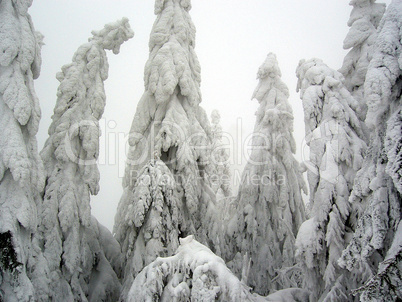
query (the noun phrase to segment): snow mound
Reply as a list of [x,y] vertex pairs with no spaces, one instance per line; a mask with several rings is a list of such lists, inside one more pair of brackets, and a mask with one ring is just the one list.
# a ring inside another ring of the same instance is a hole
[[162,301],[256,301],[245,285],[235,276],[231,272],[226,266],[223,260],[219,257],[212,253],[210,249],[196,241],[192,235],[180,240],[180,245],[175,255],[171,257],[163,258],[158,258],[144,269],[135,279],[129,293],[128,301],[136,302],[154,300]]

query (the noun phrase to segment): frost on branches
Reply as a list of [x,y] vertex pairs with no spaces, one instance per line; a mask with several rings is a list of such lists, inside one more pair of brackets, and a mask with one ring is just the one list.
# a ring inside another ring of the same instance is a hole
[[37,208],[40,203],[40,197],[39,193],[43,188],[44,181],[43,168],[37,149],[36,134],[38,130],[40,115],[39,101],[34,90],[34,79],[39,77],[41,62],[41,55],[42,35],[35,31],[28,9],[33,1],[22,1],[2,0],[0,4],[0,125],[2,131],[0,138],[0,300],[19,301],[31,301],[34,297],[34,289],[35,281],[31,280],[30,271],[35,265],[35,260],[40,261],[41,256],[40,249],[32,238],[37,226]]
[[368,66],[372,57],[373,49],[377,34],[377,29],[385,10],[385,4],[381,3],[375,3],[376,0],[353,0],[349,3],[353,8],[348,23],[350,29],[343,43],[343,49],[350,49],[344,60],[343,65],[339,71],[344,75],[346,88],[350,91],[352,95],[359,103],[359,110],[357,110],[357,114],[361,121],[364,122],[367,110],[366,102],[363,95],[364,87],[364,83]]
[[301,190],[307,190],[300,171],[300,166],[294,157],[296,147],[293,135],[293,116],[292,109],[288,101],[289,93],[288,89],[281,79],[281,74],[275,55],[270,53],[259,69],[257,76],[259,83],[253,94],[253,98],[257,99],[260,104],[257,115],[250,158],[244,170],[238,196],[235,202],[237,209],[236,214],[229,223],[227,236],[236,240],[233,256],[227,255],[228,259],[233,258],[231,265],[239,277],[250,261],[249,271],[243,277],[257,293],[264,295],[277,288],[297,287],[298,273],[289,268],[295,264],[294,252],[294,243],[298,228],[305,219],[304,205],[301,194]]
[[105,49],[113,50],[117,54],[122,43],[133,37],[133,33],[126,18],[107,25],[101,30],[92,32],[93,36],[87,43],[78,48],[70,64],[63,66],[61,72],[56,75],[60,82],[57,101],[49,132],[49,137],[41,153],[45,166],[47,178],[42,209],[40,216],[41,222],[40,229],[44,246],[44,255],[48,262],[51,291],[49,295],[53,301],[94,301],[117,300],[121,288],[118,278],[121,263],[120,247],[112,235],[91,216],[90,203],[90,195],[97,195],[99,188],[99,171],[96,163],[99,153],[100,126],[98,122],[104,112],[105,100],[104,82],[108,76],[108,63]]
[[[209,174],[211,173],[211,165],[209,159],[211,140],[211,131],[208,119],[204,111],[199,105],[201,101],[200,84],[200,66],[194,50],[195,42],[195,28],[188,13],[192,3],[188,0],[156,0],[155,5],[155,12],[158,16],[154,24],[149,40],[150,55],[145,67],[144,77],[145,81],[145,91],[137,107],[130,133],[128,158],[123,185],[124,191],[119,204],[115,220],[114,232],[122,247],[127,266],[133,266],[126,269],[125,280],[131,279],[148,264],[158,256],[156,253],[148,254],[143,259],[133,259],[135,245],[156,244],[166,249],[169,245],[163,241],[161,235],[156,232],[145,242],[137,242],[143,238],[135,228],[158,222],[133,223],[133,218],[126,215],[131,207],[139,209],[137,196],[143,193],[137,192],[137,183],[148,171],[145,167],[152,159],[160,159],[168,168],[170,172],[163,170],[166,175],[170,173],[174,180],[173,195],[182,218],[178,222],[176,217],[171,217],[175,226],[170,236],[185,236],[194,233],[199,241],[205,243],[211,238],[208,234],[210,218],[208,209],[215,200],[215,195],[210,186]],[[154,219],[147,216],[143,219]],[[158,164],[159,169],[163,166]]]
[[[343,253],[340,264],[350,270],[365,265],[370,265],[373,276],[359,292],[363,301],[394,301],[398,298],[402,299],[400,290],[401,278],[401,250],[391,252],[390,246],[395,246],[396,242],[400,242],[400,230],[396,231],[400,225],[402,192],[401,182],[402,110],[401,102],[402,84],[402,63],[401,59],[402,49],[401,41],[402,25],[402,0],[391,2],[381,22],[373,56],[369,66],[364,87],[368,108],[366,123],[372,133],[368,150],[362,169],[358,172],[350,199],[352,203],[362,208],[357,228],[353,238],[347,248]],[[393,268],[387,269],[392,262]],[[392,253],[393,257],[384,255]],[[395,275],[395,267],[399,273]]]
[[345,271],[338,266],[337,262],[356,224],[355,211],[351,207],[348,200],[356,172],[362,167],[363,157],[366,146],[359,119],[356,114],[359,105],[343,84],[344,77],[338,72],[333,70],[318,59],[312,59],[308,61],[301,60],[297,69],[298,87],[303,104],[304,111],[307,143],[310,148],[310,161],[306,163],[308,170],[308,177],[310,198],[311,218],[302,224],[298,234],[296,242],[297,254],[303,268],[304,287],[312,293],[312,300],[316,302],[320,298],[330,302],[334,299],[351,299],[346,296],[356,278],[348,278]]

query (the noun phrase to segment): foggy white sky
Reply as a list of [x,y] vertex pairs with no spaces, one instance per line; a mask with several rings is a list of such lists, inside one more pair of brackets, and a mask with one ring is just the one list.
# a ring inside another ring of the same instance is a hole
[[[250,99],[257,84],[256,73],[268,53],[273,51],[277,56],[283,79],[290,89],[290,102],[293,107],[295,119],[294,124],[298,161],[303,159],[303,147],[304,125],[301,101],[295,90],[297,81],[295,71],[300,59],[320,58],[332,68],[339,69],[347,52],[342,48],[343,40],[348,31],[347,22],[351,9],[347,0],[192,0],[191,17],[197,29],[195,50],[200,61],[202,81],[201,88],[203,99],[201,105],[209,114],[215,108],[221,113],[223,129],[235,136],[236,145],[232,157],[234,174],[240,175],[244,160],[239,159],[239,149],[253,129],[258,102]],[[35,82],[35,88],[41,103],[42,117],[38,138],[40,150],[44,144],[56,100],[56,93],[59,82],[54,77],[63,64],[70,63],[75,50],[91,36],[91,31],[103,28],[104,24],[127,16],[135,33],[134,38],[123,44],[119,55],[108,52],[110,71],[105,87],[107,97],[104,118],[101,122],[103,129],[100,160],[101,190],[98,196],[92,198],[92,212],[102,224],[112,230],[116,210],[122,191],[121,184],[124,168],[126,138],[139,99],[144,91],[143,70],[149,53],[148,44],[149,35],[155,18],[152,0],[34,0],[29,11],[36,29],[45,36],[45,44],[42,49],[42,74]],[[390,0],[380,1],[389,4]]]

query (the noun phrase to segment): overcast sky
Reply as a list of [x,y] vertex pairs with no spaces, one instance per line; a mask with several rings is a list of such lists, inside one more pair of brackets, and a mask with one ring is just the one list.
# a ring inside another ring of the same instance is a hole
[[[295,118],[294,125],[297,144],[297,159],[302,161],[305,148],[303,143],[304,131],[303,113],[300,99],[295,90],[297,81],[295,71],[300,59],[320,58],[333,69],[340,69],[346,52],[342,47],[344,38],[348,31],[347,22],[351,9],[347,0],[192,0],[191,17],[197,29],[195,50],[200,61],[202,81],[201,88],[203,99],[201,105],[209,114],[215,108],[221,113],[223,130],[235,136],[236,145],[231,156],[235,178],[240,175],[244,160],[239,157],[241,147],[254,127],[257,101],[250,98],[257,84],[256,73],[270,51],[277,55],[283,81],[288,85]],[[93,213],[102,224],[112,229],[116,210],[122,191],[121,184],[124,168],[126,138],[139,100],[144,91],[143,70],[149,54],[148,40],[155,17],[153,0],[34,0],[29,12],[36,29],[45,36],[45,44],[42,49],[42,74],[34,84],[41,103],[42,117],[38,138],[40,150],[44,144],[56,100],[56,93],[59,82],[54,78],[61,66],[70,62],[74,53],[91,35],[91,31],[103,28],[105,24],[127,16],[135,33],[134,38],[123,44],[119,55],[108,52],[110,68],[105,87],[107,97],[105,113],[101,122],[103,132],[99,165],[101,173],[101,191],[91,202]],[[386,1],[379,1],[389,4],[390,0]]]

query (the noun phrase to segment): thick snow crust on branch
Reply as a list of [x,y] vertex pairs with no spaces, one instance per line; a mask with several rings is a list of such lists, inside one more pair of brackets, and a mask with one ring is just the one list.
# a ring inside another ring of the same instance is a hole
[[85,44],[79,47],[73,57],[72,63],[63,66],[61,72],[56,75],[60,82],[56,106],[54,110],[53,121],[49,129],[49,137],[41,153],[45,166],[47,179],[42,210],[40,214],[41,222],[40,229],[44,246],[44,255],[48,263],[51,288],[50,297],[57,301],[73,300],[78,301],[103,301],[107,299],[117,299],[120,292],[118,277],[121,268],[120,249],[119,245],[112,235],[91,216],[90,203],[90,195],[96,195],[99,190],[99,172],[96,162],[99,155],[99,146],[100,128],[98,122],[103,113],[106,99],[103,82],[108,78],[108,64],[105,49],[110,49],[117,54],[122,43],[134,36],[126,18],[121,20],[107,25],[101,31],[93,31],[93,37]]
[[41,57],[42,35],[35,31],[28,9],[33,1],[19,1],[5,0],[0,2],[0,127],[2,131],[0,138],[0,239],[1,243],[0,278],[0,300],[7,299],[11,301],[31,301],[34,296],[34,288],[35,282],[30,274],[34,258],[41,258],[40,251],[33,238],[37,225],[37,208],[41,202],[39,192],[43,190],[44,180],[43,166],[37,150],[36,134],[38,130],[41,113],[38,100],[34,88],[34,79],[38,78],[41,66]]
[[329,301],[336,298],[344,299],[348,290],[349,282],[339,267],[337,261],[346,245],[349,232],[355,227],[354,210],[350,205],[348,200],[356,172],[361,168],[366,147],[364,136],[356,111],[359,105],[344,85],[344,78],[340,73],[330,68],[318,59],[312,59],[307,61],[301,60],[296,72],[299,80],[297,88],[300,92],[304,110],[307,143],[310,148],[310,161],[305,163],[308,170],[308,178],[310,190],[310,198],[311,218],[301,226],[296,241],[297,255],[303,267],[304,275],[304,287],[311,291],[313,300],[324,298]]

